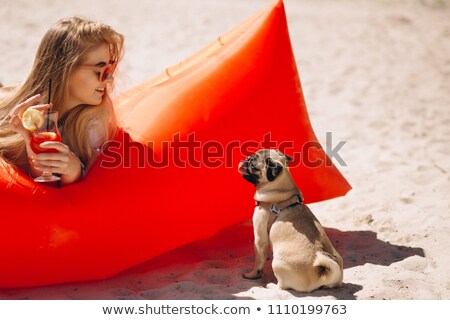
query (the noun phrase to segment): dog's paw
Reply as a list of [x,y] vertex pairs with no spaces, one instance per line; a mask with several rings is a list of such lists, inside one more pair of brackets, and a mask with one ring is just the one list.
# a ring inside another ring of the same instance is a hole
[[262,270],[254,270],[250,272],[242,274],[242,277],[246,279],[253,280],[254,280],[258,279],[262,277]]

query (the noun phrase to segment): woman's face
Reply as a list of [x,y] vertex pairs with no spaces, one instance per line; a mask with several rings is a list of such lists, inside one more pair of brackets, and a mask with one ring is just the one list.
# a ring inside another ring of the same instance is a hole
[[108,44],[103,44],[85,55],[82,65],[76,68],[68,78],[68,94],[62,107],[62,112],[68,111],[79,105],[99,105],[102,101],[105,94],[107,85],[112,83],[113,79],[110,73],[104,80],[102,77],[106,68],[111,68],[110,61],[110,53]]

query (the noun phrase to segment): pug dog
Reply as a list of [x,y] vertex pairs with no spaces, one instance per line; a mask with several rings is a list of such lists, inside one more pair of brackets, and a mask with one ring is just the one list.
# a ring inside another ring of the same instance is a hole
[[273,254],[272,267],[280,289],[291,289],[301,292],[310,292],[321,287],[331,288],[341,286],[343,278],[343,260],[331,243],[320,223],[307,206],[303,204],[303,196],[293,180],[287,164],[293,159],[277,150],[262,149],[247,158],[239,164],[239,171],[245,180],[253,184],[256,188],[254,196],[256,203],[253,216],[255,256],[255,268],[242,276],[247,279],[257,279],[261,277],[263,268],[266,260],[269,244],[271,245]]

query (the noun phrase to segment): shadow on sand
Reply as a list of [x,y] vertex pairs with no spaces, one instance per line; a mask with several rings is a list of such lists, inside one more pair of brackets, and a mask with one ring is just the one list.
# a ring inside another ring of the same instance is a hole
[[[210,292],[209,299],[236,299],[232,287],[239,283],[240,292],[245,292],[254,287],[265,286],[269,283],[276,283],[269,260],[266,265],[263,278],[258,280],[246,280],[241,277],[242,273],[251,270],[254,258],[253,247],[253,228],[251,223],[247,222],[224,229],[211,238],[194,242],[174,250],[140,265],[135,269],[140,269],[148,276],[171,265],[176,265],[180,268],[187,270],[196,269],[189,265],[194,264],[201,269],[204,264],[214,262],[225,268],[218,267],[212,275],[207,272],[199,272],[203,275],[198,279],[200,286],[213,282],[218,286],[217,279],[223,277],[228,279],[228,283],[230,296],[223,296],[223,292],[217,294]],[[378,239],[376,233],[371,231],[342,231],[335,229],[325,228],[328,235],[334,246],[343,257],[345,269],[363,265],[367,263],[386,266],[416,255],[424,257],[424,249],[396,245]],[[320,289],[310,293],[299,293],[292,290],[288,291],[295,297],[309,297],[318,298],[331,296],[337,299],[346,300],[356,299],[355,293],[363,289],[360,284],[345,283],[345,279],[341,288],[327,289]],[[195,277],[189,276],[190,279],[195,281]],[[241,297],[237,299],[245,299],[251,297]],[[211,281],[207,278],[211,276]]]
[[[211,238],[194,242],[171,251],[120,273],[105,280],[100,280],[36,288],[0,289],[0,299],[159,299],[252,299],[254,296],[246,296],[246,292],[251,292],[256,287],[265,291],[266,286],[274,288],[277,281],[272,272],[270,261],[266,263],[263,278],[254,281],[242,279],[242,273],[251,270],[254,262],[253,243],[253,228],[250,221],[224,229]],[[423,249],[395,245],[378,239],[376,233],[371,231],[342,231],[335,229],[326,229],[328,236],[344,260],[344,268],[351,268],[369,263],[386,266],[415,255],[424,257]],[[341,288],[327,289],[320,289],[310,293],[301,293],[290,290],[284,295],[287,300],[290,296],[299,298],[304,297],[312,298],[331,297],[342,300],[356,299],[355,294],[363,288],[360,284],[344,283]],[[109,287],[113,290],[104,290]]]
[[376,233],[372,231],[342,231],[335,229],[331,229],[325,228],[326,232],[335,247],[342,256],[344,260],[344,268],[350,268],[368,263],[377,265],[388,266],[393,263],[401,261],[409,257],[417,255],[421,257],[425,256],[423,249],[392,244],[378,239]]

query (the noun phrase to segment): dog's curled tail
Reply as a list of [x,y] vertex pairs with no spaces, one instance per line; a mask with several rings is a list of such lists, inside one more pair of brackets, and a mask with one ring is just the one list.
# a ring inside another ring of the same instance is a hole
[[343,278],[343,273],[337,261],[336,262],[337,258],[332,255],[321,251],[316,252],[316,258],[313,265],[317,270],[319,279],[321,286],[330,287],[341,286]]

